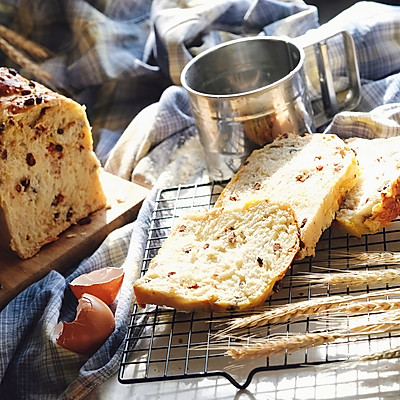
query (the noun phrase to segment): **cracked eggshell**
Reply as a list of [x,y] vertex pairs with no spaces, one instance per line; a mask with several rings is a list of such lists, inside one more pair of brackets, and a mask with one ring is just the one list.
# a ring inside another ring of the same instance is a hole
[[113,314],[109,307],[101,300],[95,296],[85,293],[78,300],[77,312],[75,320],[71,322],[61,322],[56,326],[55,333],[56,342],[61,346],[71,351],[81,354],[89,356],[93,354],[99,349],[114,330],[115,328],[115,319]]
[[106,267],[86,274],[83,274],[76,278],[70,283],[70,288],[78,300],[85,292],[93,295],[104,301],[108,305],[114,301],[121,287],[124,275],[124,270],[121,268]]

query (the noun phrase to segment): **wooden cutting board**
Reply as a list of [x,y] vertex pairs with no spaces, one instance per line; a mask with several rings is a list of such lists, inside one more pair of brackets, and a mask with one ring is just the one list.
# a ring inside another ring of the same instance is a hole
[[103,188],[107,196],[108,206],[92,215],[90,223],[86,225],[75,225],[71,227],[61,235],[58,240],[43,247],[37,255],[27,260],[22,260],[10,250],[0,249],[0,311],[15,296],[31,284],[42,278],[51,270],[62,272],[66,271],[91,254],[97,248],[110,232],[134,220],[144,199],[150,190],[108,173],[102,171],[101,178]]

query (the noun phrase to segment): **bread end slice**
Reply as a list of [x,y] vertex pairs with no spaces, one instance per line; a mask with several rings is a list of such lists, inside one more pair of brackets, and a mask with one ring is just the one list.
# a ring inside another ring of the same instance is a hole
[[337,223],[349,233],[356,236],[375,233],[388,226],[400,213],[400,137],[374,139],[352,138],[346,142],[354,151],[361,170],[361,177],[345,198],[336,216]]

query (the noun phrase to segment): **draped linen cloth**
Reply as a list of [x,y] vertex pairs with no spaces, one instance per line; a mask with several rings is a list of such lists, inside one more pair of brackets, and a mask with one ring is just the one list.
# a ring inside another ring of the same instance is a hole
[[[0,312],[0,399],[80,399],[118,371],[133,300],[133,283],[140,273],[143,253],[157,190],[165,187],[209,181],[201,146],[191,112],[187,93],[179,84],[180,71],[191,57],[221,41],[249,35],[278,35],[296,38],[311,34],[315,39],[327,33],[345,29],[353,35],[357,52],[362,88],[362,98],[356,110],[339,113],[323,130],[344,137],[359,136],[371,138],[400,135],[400,7],[368,2],[357,3],[324,25],[319,26],[317,9],[299,0],[288,1],[270,0],[146,0],[120,0],[0,1],[0,22],[53,50],[54,56],[42,63],[42,67],[51,74],[55,85],[86,105],[93,130],[96,151],[107,171],[152,188],[135,221],[112,232],[96,251],[64,275],[53,271],[21,293]],[[77,302],[67,284],[77,276],[107,266],[123,267],[126,275],[119,296],[112,306],[116,320],[116,329],[100,349],[89,359],[55,345],[53,332],[58,322],[74,320]],[[340,76],[343,64],[342,51],[330,47],[331,64],[334,75]],[[4,57],[3,64],[12,66],[12,61]]]

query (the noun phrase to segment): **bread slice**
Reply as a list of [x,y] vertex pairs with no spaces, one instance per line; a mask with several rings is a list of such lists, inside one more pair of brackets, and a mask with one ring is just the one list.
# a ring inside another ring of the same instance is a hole
[[351,234],[358,236],[374,233],[389,225],[400,213],[400,137],[374,139],[354,138],[347,140],[347,144],[354,150],[361,169],[361,176],[357,183],[345,198],[336,216],[337,222]]
[[106,199],[99,180],[100,165],[92,149],[92,136],[84,107],[74,101],[52,91],[37,83],[23,78],[12,69],[0,68],[0,246],[13,249],[22,259],[32,257],[45,244],[57,239],[59,234],[73,224],[106,205]]
[[226,211],[221,208],[206,210],[181,217],[175,225],[156,256],[151,262],[145,275],[137,280],[133,286],[138,305],[143,307],[147,304],[164,305],[187,311],[197,310],[220,311],[243,309],[260,305],[273,293],[275,283],[283,278],[299,248],[299,238],[298,229],[291,208],[284,204],[277,204],[265,201],[247,203],[241,208],[233,209]]
[[255,150],[224,189],[216,203],[216,207],[231,208],[255,199],[268,199],[272,201],[288,203],[294,211],[300,229],[301,249],[297,255],[298,259],[314,255],[316,245],[323,231],[329,227],[344,196],[354,185],[359,175],[359,171],[354,153],[337,135],[315,134],[300,136],[293,134],[286,134],[279,137],[272,143],[259,150]]

